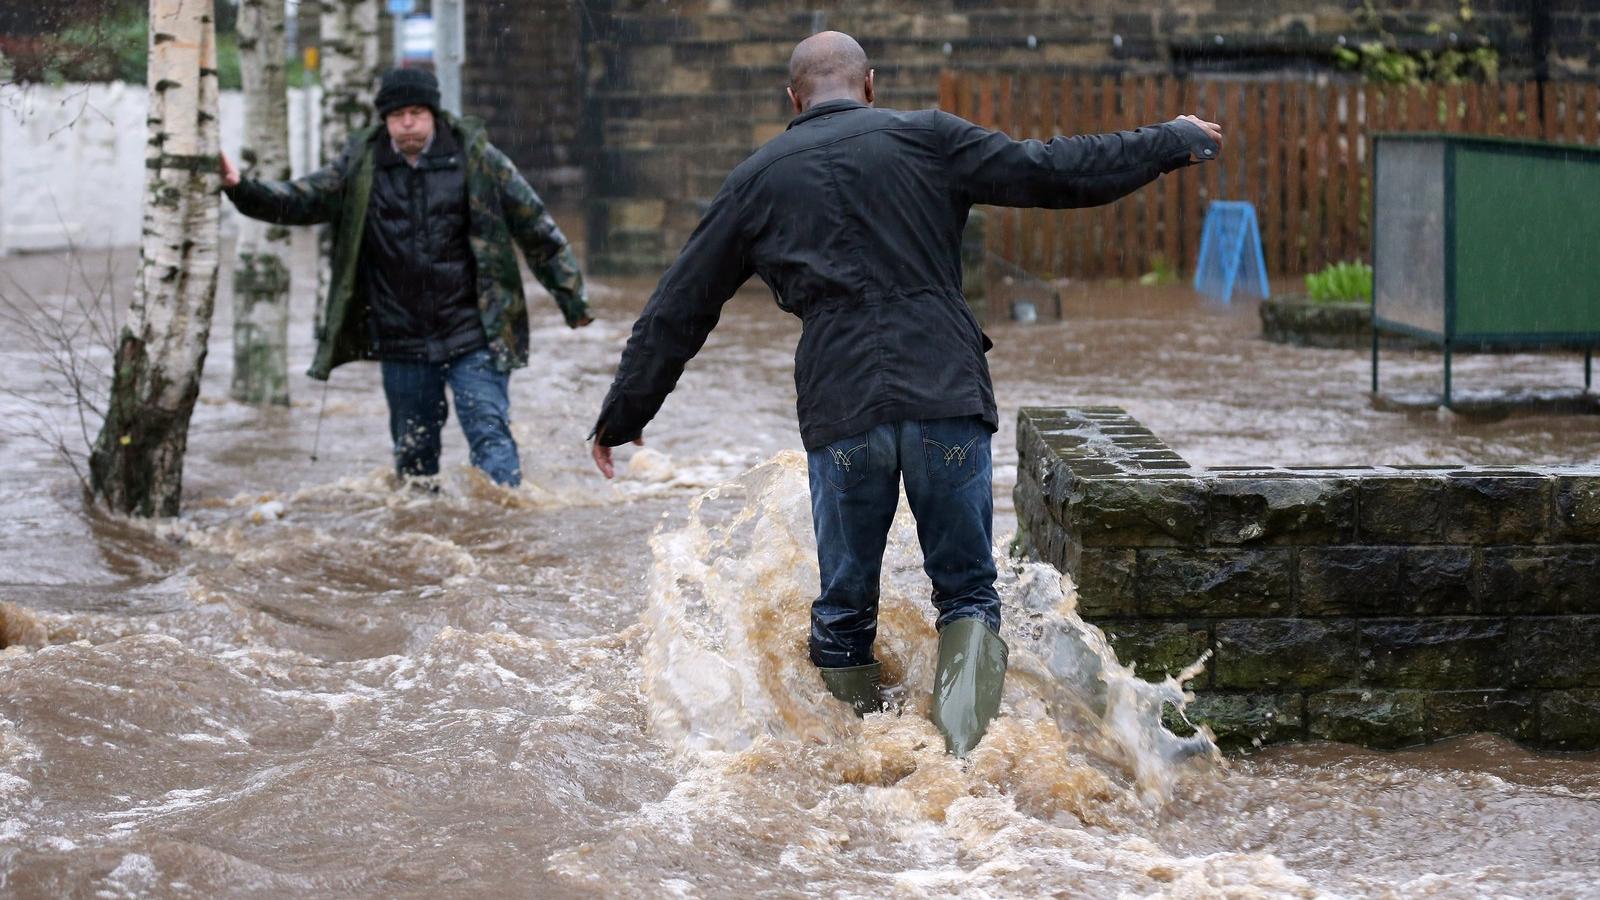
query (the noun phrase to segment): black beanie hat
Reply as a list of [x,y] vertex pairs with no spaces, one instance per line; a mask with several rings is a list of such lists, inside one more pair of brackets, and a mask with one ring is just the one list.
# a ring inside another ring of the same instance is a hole
[[440,94],[437,79],[431,71],[418,68],[398,68],[389,70],[382,78],[381,85],[375,99],[375,105],[380,118],[384,118],[393,111],[408,106],[419,105],[428,107],[437,114],[440,104]]

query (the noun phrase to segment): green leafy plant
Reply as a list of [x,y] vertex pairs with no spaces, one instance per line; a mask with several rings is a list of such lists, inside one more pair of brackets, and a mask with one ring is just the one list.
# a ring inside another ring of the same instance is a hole
[[1373,287],[1373,271],[1370,265],[1358,261],[1334,263],[1319,272],[1305,276],[1307,292],[1312,302],[1325,303],[1340,303],[1362,301],[1371,302]]
[[[1350,46],[1338,46],[1332,50],[1336,61],[1342,68],[1360,72],[1367,81],[1392,84],[1457,83],[1469,81],[1493,81],[1498,78],[1500,55],[1482,35],[1469,38],[1467,46],[1456,46],[1453,33],[1450,45],[1437,49],[1401,49],[1398,39],[1383,27],[1382,18],[1373,0],[1365,0],[1357,13],[1357,22],[1376,32],[1376,37]],[[1464,31],[1471,28],[1476,15],[1469,1],[1462,0],[1451,27]],[[1425,28],[1426,34],[1437,37],[1445,32],[1446,24],[1436,21]]]
[[1151,261],[1152,270],[1139,277],[1139,284],[1146,286],[1155,286],[1176,283],[1180,278],[1180,274],[1177,268],[1162,255],[1158,254],[1153,257]]

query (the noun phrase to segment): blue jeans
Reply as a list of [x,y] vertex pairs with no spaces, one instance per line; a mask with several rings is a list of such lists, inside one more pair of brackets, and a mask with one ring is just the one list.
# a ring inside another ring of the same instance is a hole
[[994,585],[996,573],[992,552],[992,496],[991,435],[982,419],[975,417],[903,421],[878,425],[867,432],[808,453],[809,479],[822,589],[812,607],[811,660],[823,669],[870,664],[877,626],[880,575],[887,536],[897,507],[902,476],[924,557],[924,569],[931,581],[939,629],[960,618],[977,617],[998,632],[1001,606]]
[[470,462],[499,484],[515,487],[521,483],[520,461],[509,423],[509,375],[497,370],[487,349],[470,352],[445,363],[382,361],[383,384],[390,412],[390,427],[397,473],[403,476],[430,476],[438,474],[442,431],[448,412],[445,390],[447,385],[455,400],[457,417],[470,447]]

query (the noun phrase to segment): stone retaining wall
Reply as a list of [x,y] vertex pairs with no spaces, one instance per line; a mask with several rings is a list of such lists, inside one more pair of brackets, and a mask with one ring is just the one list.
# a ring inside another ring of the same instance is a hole
[[[1261,301],[1259,308],[1263,339],[1280,343],[1321,348],[1370,350],[1372,338],[1371,307],[1370,303],[1317,303],[1300,296],[1288,295]],[[1379,335],[1382,348],[1398,350],[1439,350],[1439,344],[1405,334],[1386,331]],[[1453,350],[1458,353],[1514,354],[1543,349],[1561,349],[1498,344],[1478,345],[1457,343]]]
[[1259,308],[1263,337],[1274,342],[1325,348],[1352,349],[1370,347],[1372,330],[1370,304],[1354,303],[1314,303],[1299,296],[1264,299]]
[[1120,408],[1025,408],[1019,415],[1016,508],[1024,547],[1074,577],[1082,616],[1104,629],[1121,658],[1153,678],[1175,673],[1209,651],[1213,654],[1194,687],[1193,718],[1209,725],[1225,745],[1315,738],[1388,748],[1477,731],[1496,732],[1535,746],[1567,749],[1600,748],[1600,467],[1367,466],[1330,468],[1194,468]]
[[[1262,300],[1259,309],[1263,338],[1274,342],[1322,348],[1370,350],[1372,337],[1371,303],[1317,303],[1303,297],[1290,295]],[[1434,348],[1432,344],[1404,335],[1385,332],[1379,336],[1385,349],[1413,349]]]

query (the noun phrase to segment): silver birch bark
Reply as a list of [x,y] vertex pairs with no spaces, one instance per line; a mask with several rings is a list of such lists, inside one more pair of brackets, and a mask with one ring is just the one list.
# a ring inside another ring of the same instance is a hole
[[372,105],[379,75],[379,0],[321,0],[321,80],[324,91],[322,99],[322,152],[325,163],[335,160],[343,150],[352,133],[371,124],[375,115]]
[[[231,397],[247,404],[288,406],[287,343],[290,278],[290,229],[241,217],[233,285],[233,338],[234,360]],[[288,108],[285,69],[285,0],[241,0],[237,24],[246,120],[241,166],[246,175],[278,182],[290,179]]]
[[91,488],[115,511],[146,516],[173,516],[179,512],[188,425],[198,395],[213,311],[218,267],[219,184],[218,84],[212,0],[151,0],[148,69],[149,102],[143,225],[140,264],[130,321],[121,333],[106,416],[90,458]]
[[[379,74],[379,0],[320,0],[320,74],[322,89],[321,151],[324,165],[340,158],[352,133],[371,124],[375,116],[373,105]],[[318,274],[317,334],[321,334],[324,328],[331,274],[333,223],[323,227],[321,233]]]

